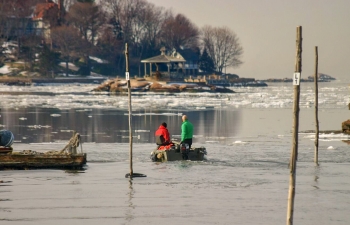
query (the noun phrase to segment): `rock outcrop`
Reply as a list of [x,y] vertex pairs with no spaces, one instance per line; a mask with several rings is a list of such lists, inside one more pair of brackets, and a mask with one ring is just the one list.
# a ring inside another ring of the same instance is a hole
[[342,132],[348,134],[350,134],[350,120],[349,120],[342,122]]
[[[194,83],[187,83],[181,82],[173,83],[169,83],[157,81],[149,81],[142,78],[136,79],[130,79],[130,86],[132,91],[145,92],[151,91],[152,92],[211,92],[234,93],[231,89],[218,87],[213,85],[200,84]],[[115,92],[113,93],[122,92],[128,92],[127,85],[127,81],[119,79],[111,79],[113,80],[108,80],[103,83],[91,91],[102,92],[100,91],[109,92]]]

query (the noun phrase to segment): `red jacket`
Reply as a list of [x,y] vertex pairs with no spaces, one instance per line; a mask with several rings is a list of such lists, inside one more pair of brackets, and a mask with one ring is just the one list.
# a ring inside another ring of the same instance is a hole
[[156,132],[155,131],[155,136],[159,136],[162,135],[166,143],[170,143],[170,135],[168,129],[162,125],[160,125],[160,126]]

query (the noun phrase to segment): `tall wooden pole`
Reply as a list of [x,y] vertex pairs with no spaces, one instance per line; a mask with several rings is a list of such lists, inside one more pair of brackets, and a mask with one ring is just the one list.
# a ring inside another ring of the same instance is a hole
[[293,137],[291,156],[289,165],[290,173],[289,191],[288,196],[287,219],[287,225],[293,225],[294,199],[295,195],[296,173],[296,164],[298,153],[298,140],[299,120],[299,116],[300,82],[301,75],[302,49],[302,27],[298,25],[297,29],[296,44],[296,54],[295,71],[293,79],[294,89],[294,96],[293,113],[294,117],[293,126],[293,134],[292,139]]
[[129,151],[130,171],[129,175],[132,179],[133,175],[133,159],[132,154],[133,156],[132,145],[133,141],[132,132],[132,116],[131,97],[131,89],[129,73],[129,56],[128,49],[128,45],[126,42],[125,46],[125,50],[126,66],[126,75],[128,91],[129,107],[129,149],[130,149]]
[[316,126],[315,135],[315,148],[314,161],[317,166],[318,164],[318,155],[319,137],[319,129],[318,110],[318,48],[319,47],[315,46],[315,74],[314,78],[315,90],[315,122]]

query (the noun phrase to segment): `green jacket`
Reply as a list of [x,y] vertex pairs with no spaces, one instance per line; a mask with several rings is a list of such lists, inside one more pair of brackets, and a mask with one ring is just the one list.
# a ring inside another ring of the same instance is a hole
[[187,120],[183,122],[181,126],[181,141],[184,141],[186,139],[192,139],[193,137],[193,124],[191,123]]

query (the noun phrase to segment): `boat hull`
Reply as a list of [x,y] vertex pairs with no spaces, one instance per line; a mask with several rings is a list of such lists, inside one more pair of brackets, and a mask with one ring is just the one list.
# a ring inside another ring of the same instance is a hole
[[182,153],[181,151],[177,151],[173,149],[169,150],[156,150],[151,153],[151,157],[152,161],[157,162],[176,161],[186,160],[195,161],[201,161],[206,160],[206,157],[205,157],[207,153],[205,147],[200,147],[202,148],[196,148],[192,149],[186,153]]

